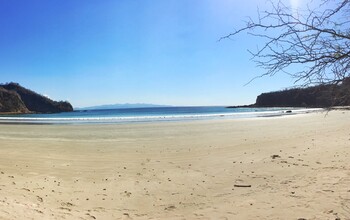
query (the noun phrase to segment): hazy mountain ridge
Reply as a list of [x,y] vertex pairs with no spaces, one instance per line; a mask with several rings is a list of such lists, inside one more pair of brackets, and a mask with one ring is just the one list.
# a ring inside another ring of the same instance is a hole
[[73,111],[73,107],[69,102],[65,101],[54,101],[46,97],[35,92],[25,88],[21,86],[17,83],[9,83],[5,84],[0,84],[0,113],[46,113],[51,113],[68,112]]
[[159,107],[170,107],[170,105],[159,105],[155,104],[137,103],[125,103],[123,104],[112,104],[93,106],[89,107],[75,108],[75,110],[98,110],[115,109],[119,109],[136,108],[142,108]]

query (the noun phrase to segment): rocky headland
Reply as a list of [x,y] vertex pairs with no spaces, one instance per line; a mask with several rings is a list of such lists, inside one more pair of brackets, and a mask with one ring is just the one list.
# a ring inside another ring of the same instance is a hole
[[241,107],[296,107],[319,108],[327,108],[335,106],[350,106],[350,79],[348,78],[337,84],[326,84],[308,87],[306,88],[300,88],[286,89],[286,90],[263,93],[258,96],[255,104],[242,106],[230,106],[230,108]]
[[53,113],[68,112],[73,111],[73,107],[69,102],[65,101],[54,101],[46,97],[28,89],[23,87],[17,83],[9,83],[5,84],[0,84],[0,114],[13,114],[36,113]]

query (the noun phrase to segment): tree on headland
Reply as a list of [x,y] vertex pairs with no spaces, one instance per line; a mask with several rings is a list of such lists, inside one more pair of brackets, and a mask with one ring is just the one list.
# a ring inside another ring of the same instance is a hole
[[[231,38],[237,35],[245,32],[253,36],[258,38],[264,42],[260,47],[254,51],[249,51],[257,65],[265,70],[263,74],[256,77],[267,76],[271,76],[280,72],[284,72],[294,77],[296,83],[303,86],[307,86],[321,84],[341,84],[344,80],[350,76],[350,0],[317,0],[320,2],[314,7],[309,5],[304,9],[296,9],[289,6],[280,1],[276,3],[271,1],[271,10],[267,11],[259,12],[256,20],[249,18],[243,27],[221,38],[221,39]],[[310,4],[314,5],[318,2],[310,1]]]

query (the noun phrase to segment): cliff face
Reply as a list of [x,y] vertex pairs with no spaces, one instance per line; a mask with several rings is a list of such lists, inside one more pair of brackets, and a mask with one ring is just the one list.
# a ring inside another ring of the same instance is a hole
[[0,102],[2,106],[0,108],[0,112],[21,113],[26,113],[30,112],[35,113],[50,113],[69,112],[74,110],[71,104],[67,102],[57,102],[43,96],[23,87],[16,83],[8,83],[10,84],[0,85],[0,87],[2,96],[0,96]]
[[350,80],[346,79],[339,85],[323,85],[306,88],[293,89],[268,93],[264,93],[258,96],[256,102],[254,106],[261,107],[320,107],[343,106],[350,105]]
[[9,113],[28,113],[30,112],[25,105],[18,94],[14,92],[8,91],[0,87],[0,112]]

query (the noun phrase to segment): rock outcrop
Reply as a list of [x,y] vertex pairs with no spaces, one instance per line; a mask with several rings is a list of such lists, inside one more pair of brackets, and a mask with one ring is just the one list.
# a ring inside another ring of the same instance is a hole
[[305,88],[300,88],[274,92],[264,93],[258,96],[256,102],[254,106],[257,107],[320,107],[343,106],[350,106],[350,80],[348,79],[337,85],[322,85]]
[[0,113],[51,113],[68,112],[73,111],[72,105],[68,102],[62,101],[58,102],[50,99],[35,92],[25,88],[16,83],[7,83],[9,84],[0,85]]
[[231,106],[227,108],[242,108],[265,107],[306,107],[310,108],[314,107],[321,108],[326,108],[336,106],[350,106],[350,78],[346,78],[339,84],[326,84],[304,88],[287,89],[287,90],[263,93],[257,97],[255,104],[248,105],[242,106]]
[[16,92],[8,91],[3,88],[0,87],[0,112],[5,113],[28,113],[30,112],[25,105],[18,94]]

